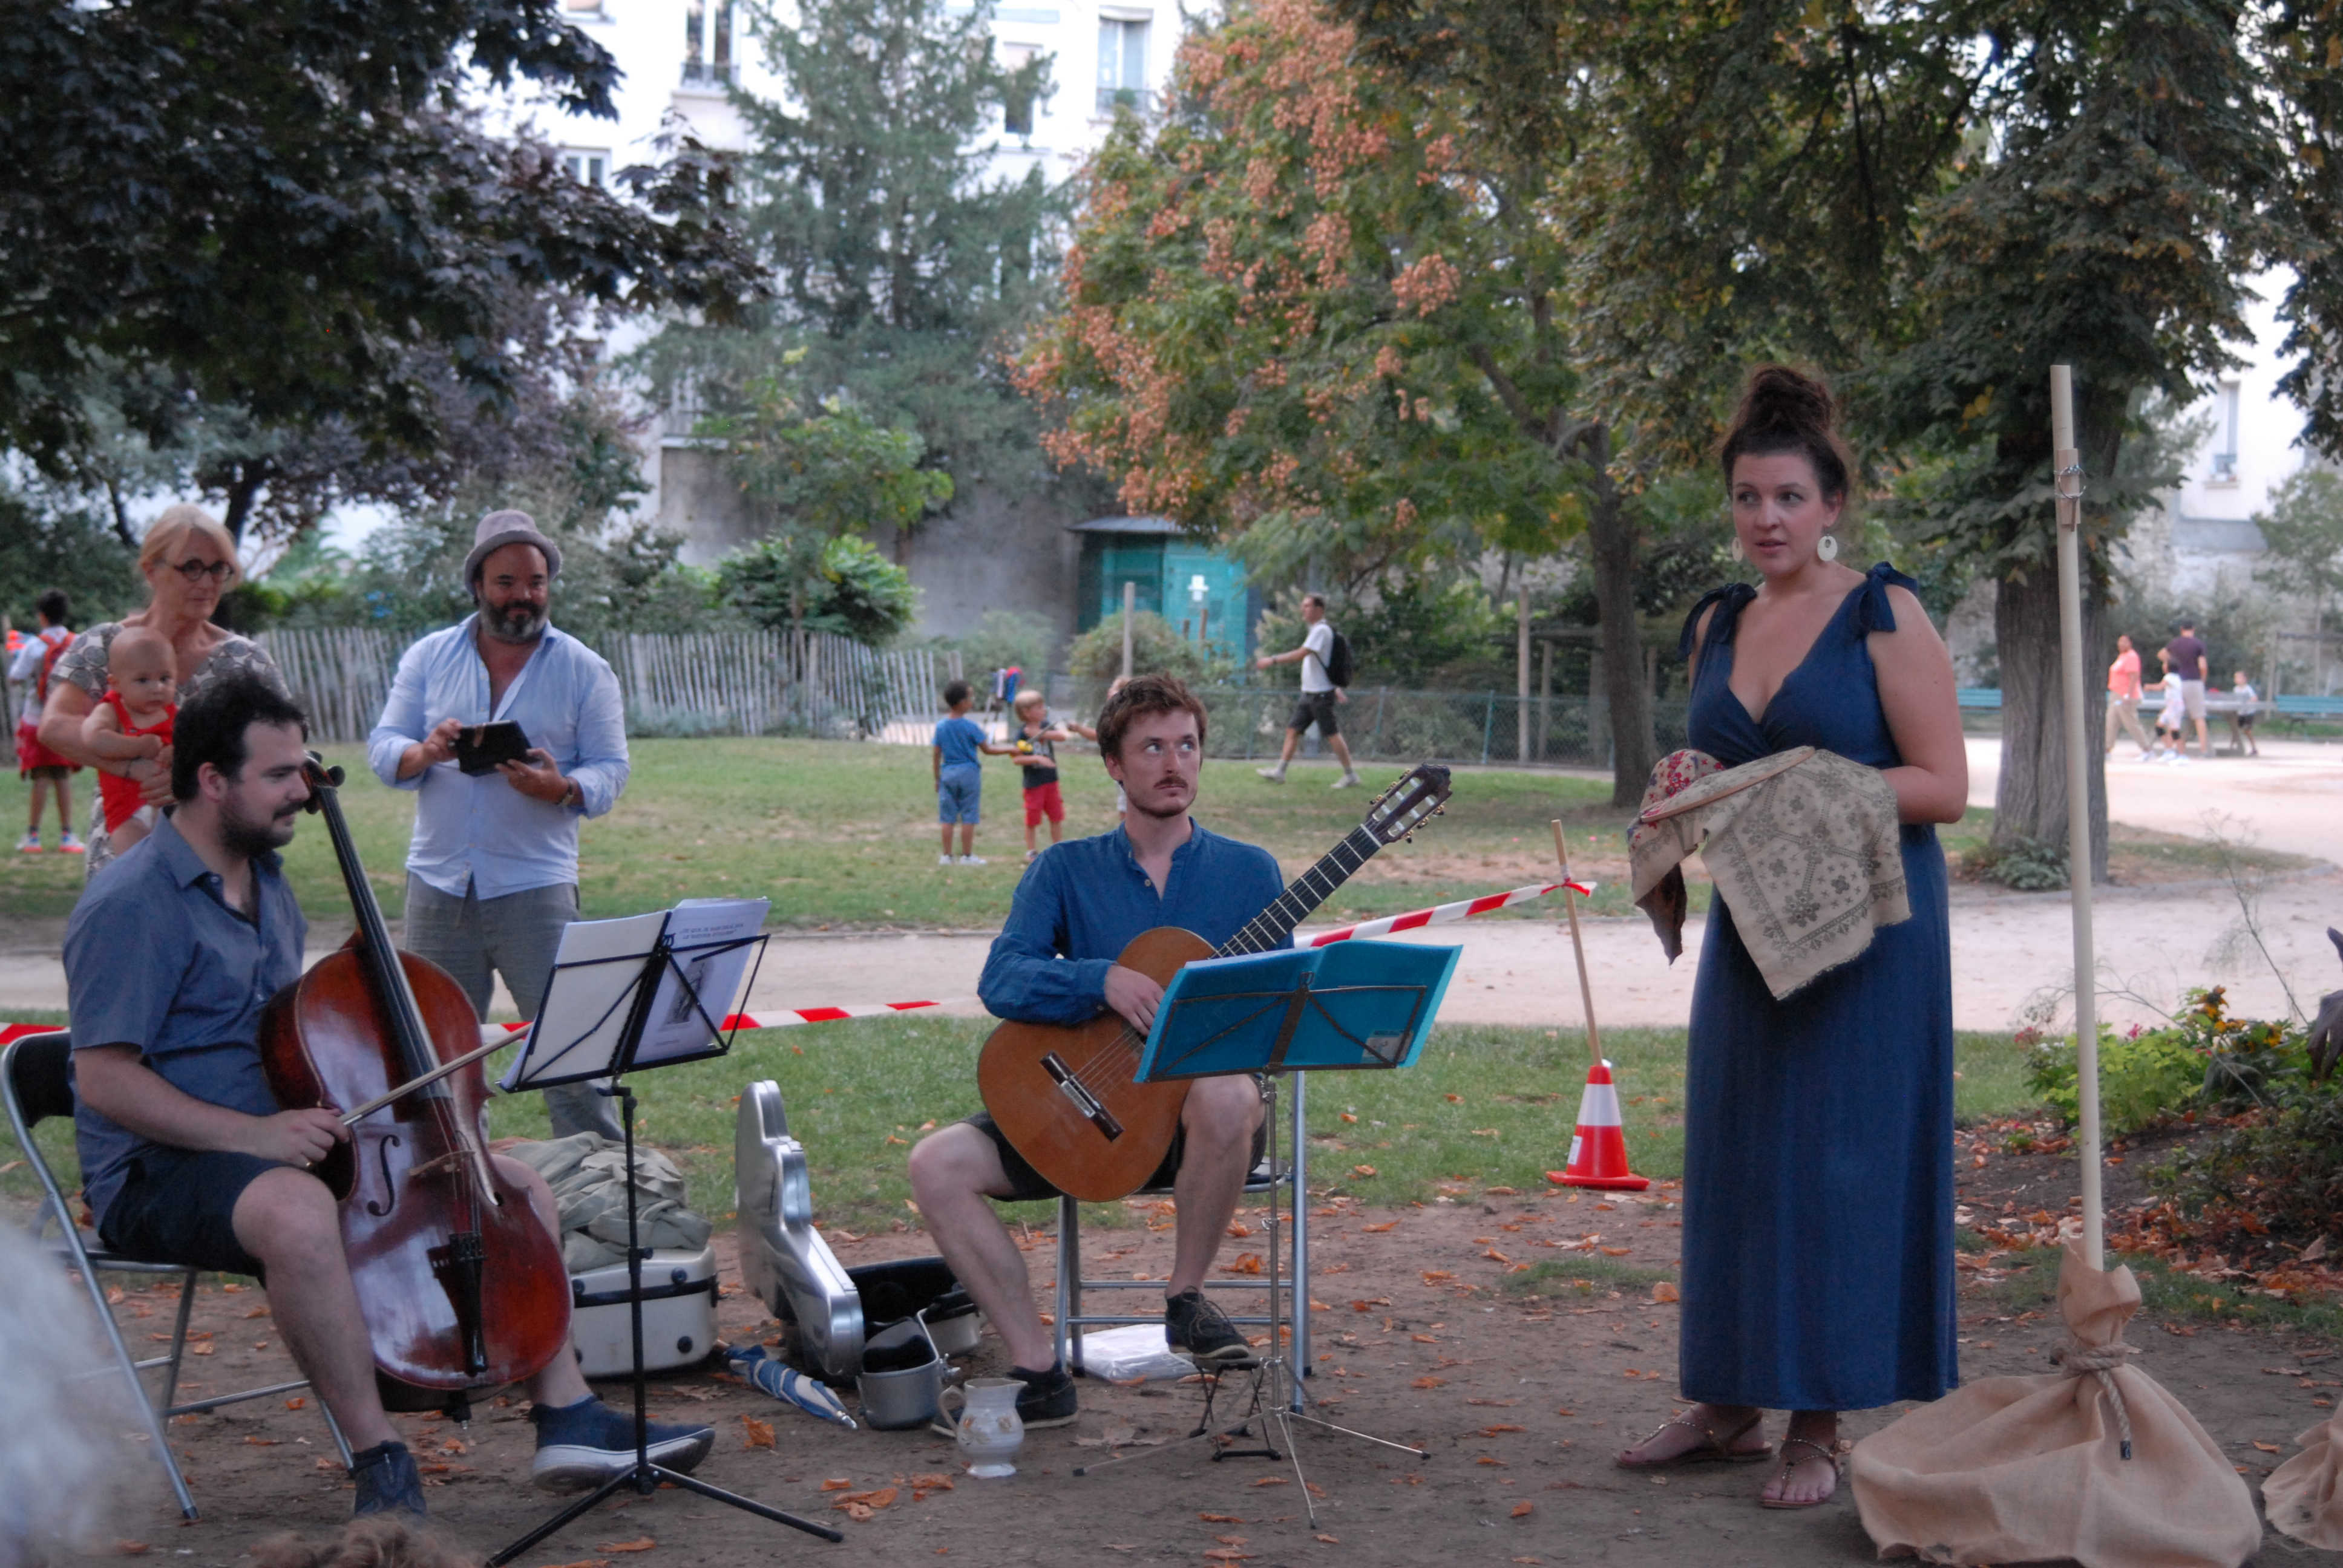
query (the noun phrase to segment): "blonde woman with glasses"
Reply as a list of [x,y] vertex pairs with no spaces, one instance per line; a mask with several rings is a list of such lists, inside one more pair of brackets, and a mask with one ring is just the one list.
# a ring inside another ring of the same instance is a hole
[[[181,504],[166,508],[146,531],[137,562],[151,591],[147,606],[120,620],[95,625],[78,636],[58,660],[38,732],[41,744],[77,763],[139,781],[149,803],[160,805],[170,799],[170,754],[129,762],[99,759],[82,740],[82,722],[106,694],[110,643],[126,627],[156,630],[172,644],[178,677],[178,700],[183,703],[222,677],[250,670],[283,691],[283,678],[259,645],[210,623],[221,598],[241,577],[233,541],[220,523],[197,507]],[[86,874],[94,877],[112,858],[101,815],[94,812],[87,840]]]

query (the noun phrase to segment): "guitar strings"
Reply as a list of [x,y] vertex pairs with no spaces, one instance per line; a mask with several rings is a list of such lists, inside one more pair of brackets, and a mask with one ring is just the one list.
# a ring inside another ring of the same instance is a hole
[[[1290,935],[1298,923],[1342,886],[1382,846],[1363,825],[1349,834],[1297,879],[1215,953],[1215,957],[1247,955],[1270,950]],[[1071,1070],[1070,1080],[1095,1097],[1109,1085],[1135,1081],[1136,1070],[1143,1057],[1145,1039],[1124,1021],[1115,1038]],[[1369,840],[1363,850],[1353,843],[1363,835]],[[1347,865],[1339,859],[1347,852],[1351,858]],[[1313,878],[1324,886],[1312,888]],[[1296,906],[1288,915],[1289,902]]]

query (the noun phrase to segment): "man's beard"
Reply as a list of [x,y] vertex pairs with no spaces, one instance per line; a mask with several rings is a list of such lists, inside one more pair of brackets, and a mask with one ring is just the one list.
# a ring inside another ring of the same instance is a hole
[[1126,789],[1126,804],[1128,809],[1159,820],[1172,820],[1188,815],[1192,800],[1193,789],[1184,791],[1177,803],[1167,808],[1160,808],[1145,801],[1135,792]]
[[234,854],[249,859],[277,850],[291,841],[296,833],[296,819],[303,808],[297,803],[277,817],[248,818],[225,804],[220,814],[217,834],[222,846]]
[[537,640],[545,628],[548,619],[548,610],[520,600],[500,608],[484,603],[481,608],[482,625],[491,638],[508,643],[526,643]]

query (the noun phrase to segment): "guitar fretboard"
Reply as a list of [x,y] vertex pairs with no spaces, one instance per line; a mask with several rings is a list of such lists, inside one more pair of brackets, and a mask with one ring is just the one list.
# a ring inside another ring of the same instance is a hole
[[1364,825],[1355,829],[1312,867],[1293,880],[1277,899],[1217,950],[1215,956],[1225,957],[1264,952],[1283,944],[1296,926],[1329,897],[1381,848],[1381,843]]

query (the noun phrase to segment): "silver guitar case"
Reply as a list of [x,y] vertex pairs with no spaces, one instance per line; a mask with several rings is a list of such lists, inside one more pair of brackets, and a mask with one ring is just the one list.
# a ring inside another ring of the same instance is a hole
[[860,1294],[813,1223],[813,1207],[804,1149],[789,1132],[779,1084],[762,1080],[750,1084],[740,1098],[736,1134],[736,1171],[739,1267],[745,1286],[763,1301],[775,1316],[796,1327],[800,1364],[830,1382],[853,1379],[861,1370],[866,1328]]

